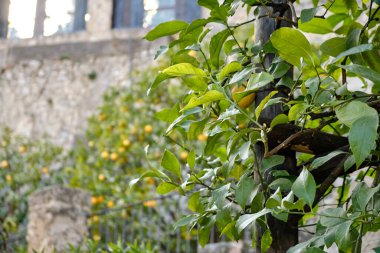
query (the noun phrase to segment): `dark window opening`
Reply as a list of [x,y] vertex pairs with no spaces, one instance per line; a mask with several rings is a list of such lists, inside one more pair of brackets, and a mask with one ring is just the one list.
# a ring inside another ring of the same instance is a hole
[[184,20],[189,22],[201,16],[201,9],[197,4],[197,0],[113,0],[113,28],[142,27],[146,28],[153,27],[163,22],[178,19]]

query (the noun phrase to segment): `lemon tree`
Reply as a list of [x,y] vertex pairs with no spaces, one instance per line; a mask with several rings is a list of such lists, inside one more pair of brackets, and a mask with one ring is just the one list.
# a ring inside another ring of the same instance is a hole
[[1,187],[0,192],[0,217],[1,231],[7,233],[15,233],[19,231],[21,225],[25,225],[27,213],[27,197],[37,189],[50,185],[64,183],[65,179],[59,172],[65,159],[61,148],[53,145],[46,141],[37,141],[15,135],[9,128],[4,128],[0,136],[0,183]]
[[[167,117],[177,112],[179,116],[169,121],[167,134],[178,134],[189,153],[186,165],[181,165],[176,155],[168,151],[163,156],[161,165],[150,173],[162,181],[157,190],[163,193],[177,191],[190,196],[188,206],[194,213],[178,221],[175,226],[197,227],[200,245],[207,243],[213,226],[232,240],[240,239],[245,229],[253,230],[253,245],[257,252],[321,252],[335,244],[341,252],[361,252],[363,235],[379,230],[380,180],[378,134],[380,103],[380,67],[379,63],[380,29],[379,23],[380,13],[379,1],[347,1],[341,0],[317,1],[303,1],[310,7],[296,6],[302,1],[210,0],[199,0],[198,4],[209,10],[210,16],[185,25],[177,20],[162,23],[147,34],[145,38],[150,41],[170,35],[173,39],[168,46],[176,52],[172,57],[172,64],[158,73],[148,90],[153,94],[169,89],[164,80],[178,80],[189,93],[180,99],[180,104],[161,113]],[[309,240],[298,244],[298,230],[308,228],[313,217],[315,225]],[[200,148],[191,142],[198,134],[205,132],[206,145]],[[239,102],[256,93],[255,104],[244,106]],[[323,207],[325,198],[336,199],[331,206]],[[253,27],[255,31],[240,33],[244,27]],[[244,87],[237,92],[234,86]],[[309,34],[318,39],[309,40]]]

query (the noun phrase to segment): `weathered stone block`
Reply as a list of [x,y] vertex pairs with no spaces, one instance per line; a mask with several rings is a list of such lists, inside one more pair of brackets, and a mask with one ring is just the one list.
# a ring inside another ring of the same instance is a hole
[[68,244],[75,246],[80,246],[88,235],[87,222],[87,216],[91,208],[91,195],[83,190],[68,188],[60,186],[53,186],[34,193],[28,199],[29,208],[28,219],[29,220],[27,233],[28,249],[29,253],[35,251],[39,252],[43,250],[46,253],[55,252],[59,253],[64,252],[68,249]]

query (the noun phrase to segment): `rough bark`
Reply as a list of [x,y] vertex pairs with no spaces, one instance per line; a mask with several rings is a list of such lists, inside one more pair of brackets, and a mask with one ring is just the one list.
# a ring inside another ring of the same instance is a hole
[[[287,27],[291,26],[288,22],[274,18],[272,16],[283,17],[288,17],[291,21],[291,11],[286,0],[272,0],[275,5],[271,6],[260,7],[260,17],[266,16],[266,17],[258,19],[255,28],[255,41],[264,44],[269,40],[271,34],[277,29],[281,27]],[[268,252],[272,253],[276,252],[277,253],[285,252],[291,247],[298,243],[298,221],[299,217],[290,215],[287,222],[283,222],[276,219],[269,214],[267,217],[268,224],[270,228],[273,240],[271,247]],[[260,118],[261,123],[270,122],[275,117],[282,112],[282,107],[280,104],[276,104],[267,108],[261,113]],[[295,151],[288,151],[285,156],[285,162],[282,167],[288,170],[290,174],[296,174],[296,164]],[[256,106],[270,93],[270,88],[274,89],[274,84],[270,84],[270,87],[265,87],[265,91],[257,93]],[[257,244],[256,252],[261,252],[261,240],[264,230],[261,226],[257,225]],[[260,164],[264,155],[263,145],[256,145],[257,158]],[[266,69],[270,66],[274,56],[270,55],[266,57],[264,64]],[[270,183],[272,179],[271,177],[265,177],[266,184]],[[280,91],[277,96],[287,96],[284,92]],[[259,180],[257,175],[255,175],[255,180]],[[293,73],[289,73],[290,77]]]

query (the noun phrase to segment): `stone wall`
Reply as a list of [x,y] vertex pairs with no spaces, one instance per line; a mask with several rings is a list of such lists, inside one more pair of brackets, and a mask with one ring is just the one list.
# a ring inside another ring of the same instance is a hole
[[52,140],[57,144],[69,147],[74,143],[76,136],[84,133],[87,117],[93,114],[102,101],[102,95],[107,88],[112,85],[128,85],[129,73],[140,66],[142,62],[152,61],[155,51],[155,47],[138,39],[116,38],[89,43],[83,42],[25,46],[14,46],[9,48],[6,66],[2,68],[0,76],[0,126],[9,126],[18,133],[28,136],[38,138],[45,136]]
[[143,29],[127,29],[115,30],[111,29],[112,12],[112,1],[96,0],[88,0],[88,20],[86,24],[87,31],[21,40],[0,40],[0,129],[6,126],[14,129],[16,133],[35,138],[46,137],[56,144],[70,147],[74,144],[77,137],[84,134],[87,118],[94,113],[102,101],[102,94],[111,86],[124,86],[129,84],[129,75],[133,70],[148,66],[147,62],[153,62],[153,57],[158,47],[167,42],[162,40],[154,43],[142,40],[147,31]]

